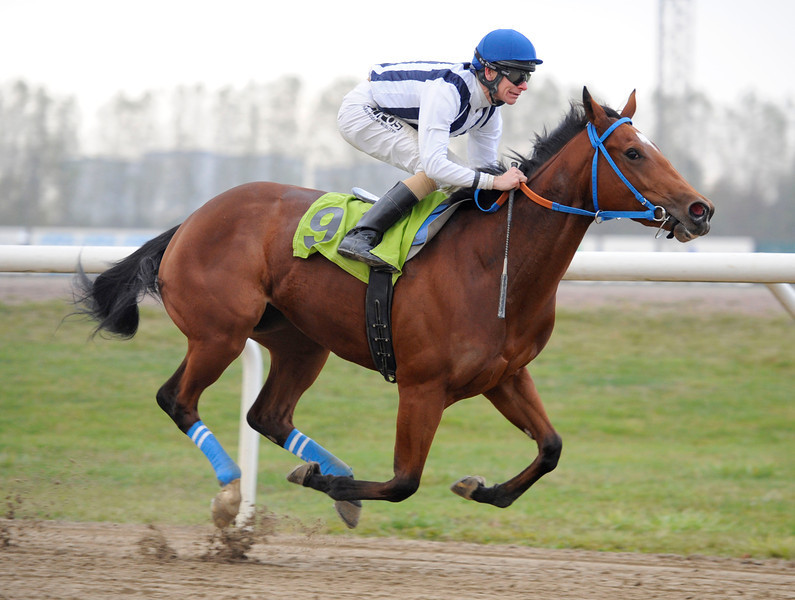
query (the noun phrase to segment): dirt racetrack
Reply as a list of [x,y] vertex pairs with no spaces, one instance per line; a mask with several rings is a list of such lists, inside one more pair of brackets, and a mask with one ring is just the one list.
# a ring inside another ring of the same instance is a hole
[[217,541],[211,545],[212,530],[204,527],[163,527],[155,530],[143,525],[16,521],[0,521],[0,597],[4,600],[182,599],[191,598],[279,600],[388,599],[412,600],[502,598],[576,599],[580,600],[795,599],[795,566],[791,562],[604,553],[471,544],[360,538],[350,536],[268,535],[250,547],[245,559],[229,559]]

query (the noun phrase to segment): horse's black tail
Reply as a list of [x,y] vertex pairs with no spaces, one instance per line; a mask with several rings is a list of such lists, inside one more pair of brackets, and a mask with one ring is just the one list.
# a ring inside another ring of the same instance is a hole
[[123,339],[132,338],[137,331],[139,320],[138,304],[146,294],[159,298],[159,292],[157,283],[159,266],[164,253],[179,226],[177,226],[147,242],[129,256],[120,261],[93,280],[88,277],[82,269],[82,265],[78,264],[77,273],[73,286],[77,312],[88,316],[99,323],[93,333],[94,335],[104,330]]

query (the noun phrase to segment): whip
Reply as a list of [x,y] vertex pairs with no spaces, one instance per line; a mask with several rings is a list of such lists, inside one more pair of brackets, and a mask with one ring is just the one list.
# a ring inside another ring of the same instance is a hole
[[[508,278],[507,271],[509,246],[509,242],[512,222],[512,217],[515,189],[511,189],[509,193],[508,204],[507,227],[506,235],[505,252],[503,265],[503,269],[501,277],[501,286],[498,313],[498,318],[505,319],[505,309],[507,293],[507,282]],[[518,167],[518,162],[512,162],[511,167]]]

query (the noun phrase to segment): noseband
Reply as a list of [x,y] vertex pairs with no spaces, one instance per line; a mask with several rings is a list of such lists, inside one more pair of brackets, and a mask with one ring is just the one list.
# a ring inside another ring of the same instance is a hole
[[[616,128],[625,123],[631,124],[630,118],[624,117],[614,122],[600,138],[593,123],[587,123],[587,131],[591,144],[595,151],[592,162],[592,195],[594,210],[592,211],[564,205],[550,201],[533,192],[526,184],[522,183],[519,188],[530,200],[544,207],[554,211],[593,217],[597,223],[617,218],[644,219],[664,223],[667,219],[667,213],[664,207],[654,205],[643,196],[629,181],[620,170],[608,152],[604,145],[605,140],[611,135]],[[600,151],[614,171],[642,206],[647,209],[644,211],[605,211],[599,209],[597,176],[598,170],[598,160]],[[490,213],[495,212],[499,209],[508,197],[509,192],[504,192],[490,208],[486,209],[481,208],[477,200],[479,189],[475,193],[475,203],[482,211]]]

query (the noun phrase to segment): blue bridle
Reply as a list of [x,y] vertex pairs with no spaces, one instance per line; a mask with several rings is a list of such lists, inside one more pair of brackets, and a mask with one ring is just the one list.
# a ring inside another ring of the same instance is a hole
[[[667,213],[664,207],[654,205],[645,198],[629,181],[623,174],[609,154],[604,145],[605,140],[622,124],[632,122],[628,116],[616,120],[600,137],[591,121],[587,125],[587,131],[591,144],[595,151],[592,162],[592,194],[594,210],[591,211],[547,201],[550,209],[555,211],[592,217],[598,222],[619,218],[646,219],[663,223],[667,218]],[[597,176],[598,170],[598,160],[600,152],[605,158],[613,170],[632,193],[641,205],[647,209],[644,211],[604,211],[599,209]],[[488,209],[482,209],[477,201],[478,189],[475,194],[476,205],[485,212],[495,212],[501,207],[501,202],[496,202]]]
[[[654,221],[664,221],[666,217],[666,211],[663,207],[654,205],[645,198],[628,180],[623,174],[605,148],[604,142],[616,128],[625,123],[632,124],[630,117],[622,117],[615,122],[599,137],[595,127],[590,121],[587,125],[587,130],[591,144],[595,151],[592,163],[592,193],[595,212],[587,214],[592,214],[597,221],[617,218],[646,219]],[[598,202],[597,169],[598,158],[600,151],[613,170],[634,196],[647,210],[643,211],[600,211]],[[659,210],[661,217],[656,217]]]

